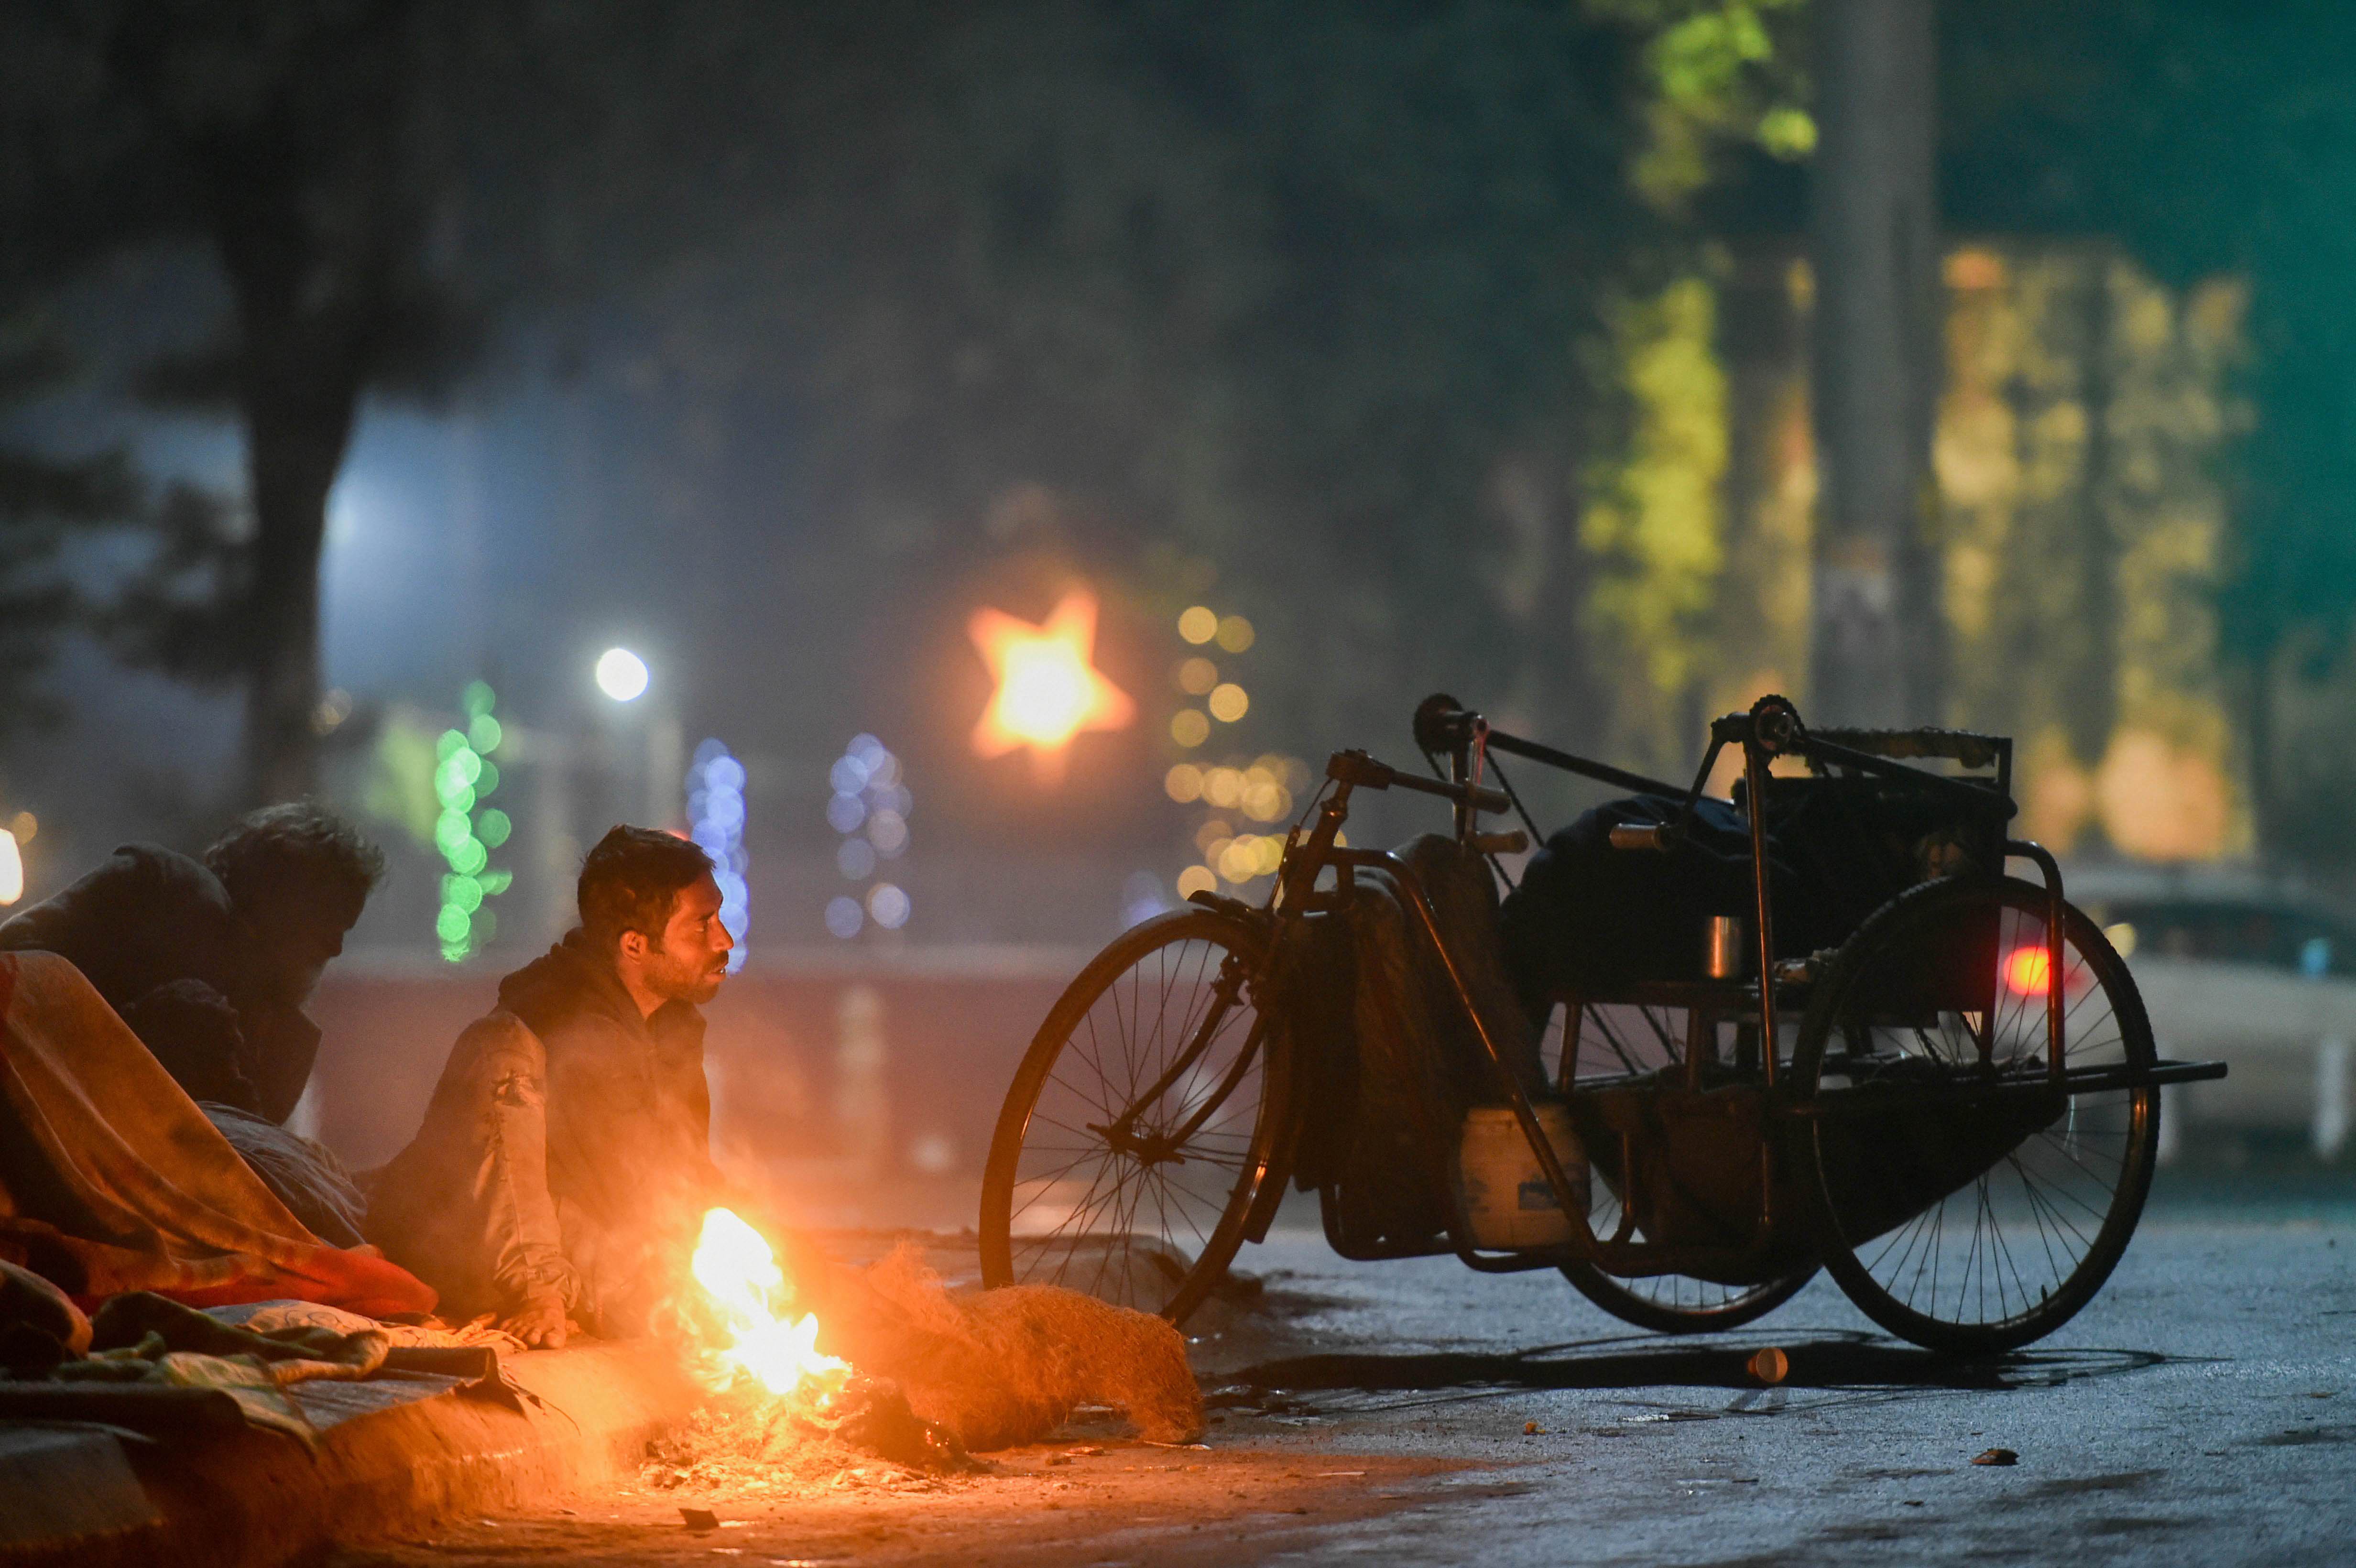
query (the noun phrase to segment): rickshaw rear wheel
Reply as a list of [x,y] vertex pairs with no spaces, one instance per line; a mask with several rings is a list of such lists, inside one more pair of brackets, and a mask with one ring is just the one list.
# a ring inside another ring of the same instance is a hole
[[[1565,996],[1547,1019],[1543,1050],[1553,1060],[1557,1077],[1569,1088],[1607,1080],[1682,1071],[1696,1031],[1693,1012],[1688,1008],[1619,1001],[1593,1001]],[[1562,1276],[1590,1303],[1619,1319],[1655,1333],[1693,1334],[1731,1329],[1754,1321],[1788,1301],[1815,1277],[1815,1264],[1755,1285],[1730,1285],[1678,1274],[1618,1277],[1587,1263],[1562,1266]],[[1607,1179],[1590,1179],[1590,1229],[1598,1236],[1612,1235],[1622,1219],[1619,1199]],[[1577,1029],[1568,1010],[1578,1008]]]
[[1113,942],[1072,982],[1042,1025],[1012,1083],[996,1127],[983,1184],[979,1241],[984,1286],[1052,1283],[1181,1321],[1215,1290],[1241,1243],[1255,1196],[1272,1172],[1285,1104],[1281,1060],[1269,1050],[1253,988],[1263,970],[1265,942],[1250,924],[1222,913],[1187,908],[1143,922]]
[[[1827,1110],[1845,1093],[1898,1089],[1912,1109],[1871,1116],[1806,1116],[1795,1142],[1811,1160],[1823,1262],[1854,1303],[1880,1327],[1925,1348],[1954,1354],[2000,1353],[2049,1335],[2080,1311],[2105,1281],[2133,1234],[2149,1187],[2158,1136],[2159,1094],[2151,1085],[2040,1096],[2048,1068],[2047,987],[2055,981],[2044,933],[2049,912],[2045,890],[2014,878],[1947,879],[1912,888],[1872,915],[1828,965],[1804,1016],[1790,1077],[1795,1097]],[[2060,968],[2065,1067],[2150,1069],[2156,1053],[2145,1008],[2123,961],[2088,916],[2065,905]],[[1932,974],[1987,980],[1987,1008],[1935,1011],[1902,999]]]
[[1561,1275],[1590,1302],[1625,1322],[1652,1331],[1671,1334],[1705,1333],[1734,1328],[1756,1320],[1790,1300],[1816,1275],[1815,1266],[1752,1287],[1730,1286],[1679,1275],[1620,1278],[1590,1264],[1563,1265]]

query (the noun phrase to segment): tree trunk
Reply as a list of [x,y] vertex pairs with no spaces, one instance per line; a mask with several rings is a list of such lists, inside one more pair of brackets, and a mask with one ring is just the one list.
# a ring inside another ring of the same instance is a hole
[[1818,144],[1812,176],[1811,248],[1815,280],[1813,395],[1821,483],[1816,538],[1810,717],[1825,723],[1896,727],[1944,722],[1945,640],[1938,504],[1930,451],[1941,377],[1940,283],[1934,170],[1934,23],[1933,0],[1815,0]]
[[252,136],[212,144],[203,161],[210,188],[215,241],[236,303],[236,400],[246,434],[249,488],[255,528],[247,592],[243,803],[250,807],[306,797],[317,788],[316,713],[320,689],[319,578],[327,499],[349,441],[367,365],[369,335],[381,303],[382,257],[367,240],[326,240],[317,229],[318,194],[307,187],[294,133],[266,119]]
[[249,666],[244,741],[246,804],[251,806],[304,798],[317,789],[314,719],[320,690],[319,578],[327,499],[348,442],[357,400],[347,377],[304,376],[297,362],[305,356],[269,354],[265,347],[241,399],[255,529],[251,579]]

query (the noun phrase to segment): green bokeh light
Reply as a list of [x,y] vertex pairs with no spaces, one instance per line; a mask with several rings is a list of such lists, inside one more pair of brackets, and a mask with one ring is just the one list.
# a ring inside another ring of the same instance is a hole
[[475,752],[462,748],[440,764],[436,771],[434,783],[437,796],[447,808],[463,810],[471,808],[475,793],[472,787],[481,773],[483,764]]
[[434,821],[434,841],[450,870],[441,878],[435,932],[442,958],[455,964],[465,960],[494,937],[498,924],[484,901],[509,890],[512,872],[487,869],[489,850],[511,838],[515,826],[505,811],[485,810],[478,824],[471,818],[478,801],[499,787],[499,771],[485,755],[504,743],[504,727],[494,716],[497,696],[489,683],[477,679],[465,685],[459,705],[466,717],[464,727],[444,730],[436,740],[432,787],[442,810]]

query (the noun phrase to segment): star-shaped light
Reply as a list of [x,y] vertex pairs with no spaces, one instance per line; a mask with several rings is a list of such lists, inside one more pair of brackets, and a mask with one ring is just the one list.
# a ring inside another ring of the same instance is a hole
[[1135,702],[1091,666],[1098,605],[1094,595],[1083,590],[1067,593],[1043,624],[1034,625],[991,607],[975,611],[968,631],[996,682],[995,691],[971,738],[980,757],[993,758],[1021,747],[1031,747],[1034,770],[1045,780],[1060,779],[1068,743],[1081,731],[1123,729],[1134,720]]

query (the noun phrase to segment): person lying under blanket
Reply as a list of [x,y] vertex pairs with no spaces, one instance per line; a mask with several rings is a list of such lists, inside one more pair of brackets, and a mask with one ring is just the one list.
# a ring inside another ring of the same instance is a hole
[[358,1246],[362,1199],[349,1176],[328,1150],[283,1126],[308,1086],[321,1032],[302,1009],[384,872],[384,857],[352,827],[315,805],[294,802],[257,811],[230,827],[197,859],[155,845],[129,844],[66,889],[0,925],[0,951],[48,952],[71,962],[243,1158],[310,1232],[339,1247]]
[[325,1303],[377,1317],[428,1313],[437,1305],[430,1288],[370,1249],[327,1245],[267,1188],[74,965],[53,953],[0,951],[0,1260],[29,1269],[89,1306],[126,1292],[151,1291],[198,1307],[283,1298]]

